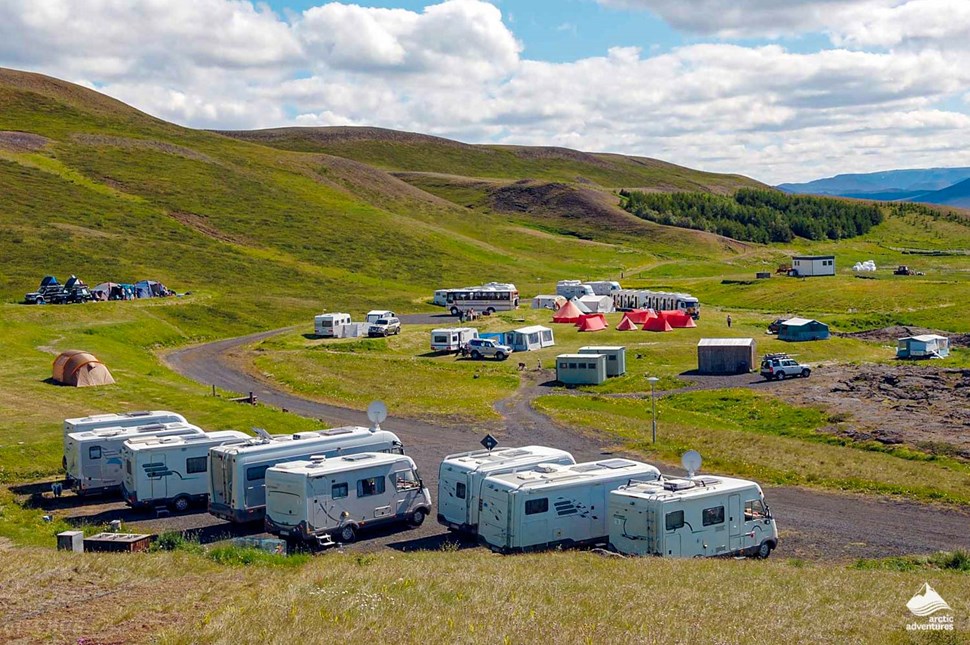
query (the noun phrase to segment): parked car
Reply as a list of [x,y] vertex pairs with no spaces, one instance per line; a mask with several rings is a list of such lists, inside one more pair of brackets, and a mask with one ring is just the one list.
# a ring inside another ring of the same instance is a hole
[[767,333],[772,334],[779,334],[781,324],[788,320],[783,318],[778,318],[773,321],[768,325],[767,329]]
[[400,333],[401,329],[401,324],[399,319],[395,317],[383,317],[378,319],[368,327],[368,336],[373,337],[395,335]]
[[90,301],[95,298],[85,283],[73,275],[65,284],[59,284],[55,276],[45,276],[40,285],[38,291],[26,294],[24,300],[25,304],[54,304],[81,303]]
[[475,359],[479,359],[487,357],[492,357],[498,360],[505,360],[513,351],[512,347],[500,343],[493,339],[481,338],[478,338],[469,340],[462,350],[462,355],[468,355]]
[[760,373],[767,380],[782,380],[789,377],[809,377],[811,372],[809,367],[799,363],[786,354],[771,354],[765,356],[762,361]]

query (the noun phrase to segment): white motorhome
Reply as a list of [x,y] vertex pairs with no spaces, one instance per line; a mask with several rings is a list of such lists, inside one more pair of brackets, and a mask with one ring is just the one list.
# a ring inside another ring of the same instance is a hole
[[619,553],[671,557],[694,557],[736,555],[767,557],[778,544],[777,528],[759,485],[751,481],[716,476],[701,476],[688,479],[666,478],[645,482],[632,482],[611,492],[608,499],[609,532],[611,544]]
[[121,485],[123,477],[123,466],[121,451],[125,441],[135,437],[160,436],[199,435],[205,434],[199,427],[184,423],[166,423],[145,425],[133,427],[110,427],[69,434],[65,448],[66,469],[73,488],[79,495],[116,489]]
[[372,324],[383,318],[395,318],[396,314],[392,311],[386,310],[371,310],[366,314],[365,323]]
[[204,502],[208,496],[208,479],[209,449],[215,446],[244,442],[250,439],[249,435],[238,431],[228,430],[192,435],[133,437],[124,442],[121,453],[124,466],[123,480],[121,486],[122,496],[129,506],[168,506],[178,512],[184,512],[194,503]]
[[615,281],[593,281],[584,283],[593,290],[593,294],[597,296],[611,296],[616,292],[620,291],[621,287],[619,283]]
[[431,330],[431,350],[437,352],[457,352],[470,340],[479,337],[477,329],[461,327],[462,328],[442,328]]
[[265,526],[267,531],[285,538],[294,538],[326,545],[333,544],[332,535],[345,544],[353,541],[362,529],[384,524],[405,522],[414,527],[420,526],[429,513],[432,505],[430,494],[421,479],[413,460],[403,455],[380,453],[360,453],[331,459],[316,455],[309,460],[281,463],[266,470],[266,503]]
[[608,492],[633,480],[657,479],[661,474],[654,466],[626,459],[614,458],[569,466],[541,464],[533,470],[487,477],[482,487],[478,529],[479,539],[493,550],[505,553],[550,548],[560,546],[566,547],[607,542],[609,531],[606,508]]
[[584,296],[590,296],[595,295],[593,289],[579,280],[561,280],[557,282],[556,293],[570,300],[574,298],[580,298]]
[[265,512],[265,471],[278,463],[307,459],[318,454],[329,458],[364,452],[380,452],[403,454],[403,445],[394,433],[378,429],[349,426],[322,431],[304,432],[288,435],[263,435],[241,444],[212,447],[209,452],[209,513],[232,522],[241,523],[262,520]]
[[482,484],[488,476],[531,470],[543,463],[568,465],[576,463],[571,454],[565,451],[542,446],[525,446],[520,448],[500,447],[490,450],[480,450],[449,455],[440,463],[438,485],[438,522],[453,530],[472,533],[477,532]]
[[133,411],[135,412],[101,414],[78,418],[65,419],[63,425],[64,458],[62,460],[62,465],[66,470],[66,460],[68,435],[75,433],[93,430],[100,428],[119,427],[130,427],[163,423],[186,423],[185,418],[179,414],[167,411]]
[[314,316],[314,327],[315,335],[322,337],[326,337],[337,338],[342,337],[342,329],[352,324],[351,315],[346,313],[331,313]]
[[646,290],[640,289],[622,289],[613,293],[614,306],[616,310],[625,311],[636,309],[653,309],[657,311],[666,310],[675,310],[689,315],[696,320],[700,318],[700,304],[698,299],[688,294]]

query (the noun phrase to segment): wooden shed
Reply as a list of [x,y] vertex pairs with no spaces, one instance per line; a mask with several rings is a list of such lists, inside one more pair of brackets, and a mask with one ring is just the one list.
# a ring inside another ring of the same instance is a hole
[[756,341],[752,338],[703,338],[698,343],[698,372],[702,374],[736,374],[749,372],[757,363],[757,352]]

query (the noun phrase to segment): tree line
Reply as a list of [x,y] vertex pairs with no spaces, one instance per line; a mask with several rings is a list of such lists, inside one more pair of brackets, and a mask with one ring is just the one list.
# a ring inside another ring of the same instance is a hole
[[741,188],[732,196],[722,196],[705,193],[647,193],[636,191],[621,191],[621,205],[629,212],[641,218],[661,224],[711,232],[735,239],[761,243],[778,242],[790,242],[795,236],[813,240],[842,239],[863,235],[884,219],[878,206],[830,198],[789,194],[772,190]]

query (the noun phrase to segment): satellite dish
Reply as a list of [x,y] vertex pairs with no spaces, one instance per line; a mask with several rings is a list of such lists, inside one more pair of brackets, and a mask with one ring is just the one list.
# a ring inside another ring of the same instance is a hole
[[696,450],[689,450],[682,455],[681,463],[683,467],[688,473],[688,477],[694,477],[695,473],[700,470],[702,463],[702,457]]
[[368,418],[373,424],[371,428],[373,430],[379,429],[380,425],[388,416],[388,411],[386,405],[381,401],[374,401],[367,407],[367,414]]

